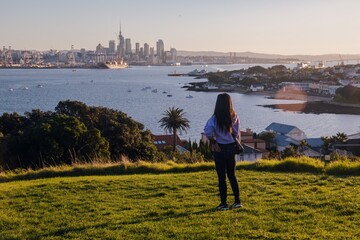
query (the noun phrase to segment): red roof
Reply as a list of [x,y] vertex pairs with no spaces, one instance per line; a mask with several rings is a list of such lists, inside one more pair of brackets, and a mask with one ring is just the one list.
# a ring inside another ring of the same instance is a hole
[[[165,147],[165,146],[169,146],[172,147],[173,145],[173,135],[153,135],[154,139],[154,143],[157,148],[158,146],[158,149],[161,149]],[[184,146],[178,135],[176,135],[176,145],[180,145],[180,146],[184,147]]]

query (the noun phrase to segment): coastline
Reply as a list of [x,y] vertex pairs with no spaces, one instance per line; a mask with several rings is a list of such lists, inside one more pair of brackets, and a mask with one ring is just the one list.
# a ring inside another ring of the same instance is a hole
[[308,101],[303,103],[287,104],[278,104],[262,105],[258,105],[260,106],[275,109],[279,109],[284,111],[288,111],[304,113],[323,114],[323,113],[334,114],[360,115],[360,106],[352,105],[347,105],[324,101]]
[[324,114],[341,114],[356,115],[360,115],[360,105],[354,104],[349,104],[334,102],[332,97],[312,94],[308,94],[303,92],[293,92],[271,91],[263,91],[253,92],[247,91],[243,89],[237,88],[227,88],[209,89],[189,87],[186,89],[190,91],[215,92],[232,92],[249,95],[253,95],[264,96],[265,98],[272,99],[295,100],[303,101],[303,103],[279,104],[257,105],[260,106],[279,110],[297,112],[301,113]]

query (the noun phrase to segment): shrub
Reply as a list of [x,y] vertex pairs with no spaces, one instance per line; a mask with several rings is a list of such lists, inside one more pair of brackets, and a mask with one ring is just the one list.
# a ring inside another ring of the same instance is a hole
[[347,160],[344,160],[340,161],[335,161],[331,163],[326,166],[325,171],[327,174],[334,175],[353,175],[360,176],[360,160],[354,161]]

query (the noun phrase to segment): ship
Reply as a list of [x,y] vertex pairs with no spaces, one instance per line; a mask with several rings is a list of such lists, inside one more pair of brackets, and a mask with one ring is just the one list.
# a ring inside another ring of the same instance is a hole
[[117,60],[111,61],[107,61],[99,63],[99,66],[103,68],[112,69],[121,69],[128,68],[128,64],[124,61],[121,59]]

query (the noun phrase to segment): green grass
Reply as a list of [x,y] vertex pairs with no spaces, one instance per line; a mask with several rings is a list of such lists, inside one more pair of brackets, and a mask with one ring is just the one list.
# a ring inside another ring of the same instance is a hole
[[[70,166],[68,165],[44,168],[39,170],[23,169],[18,169],[11,171],[0,171],[0,182],[5,182],[17,180],[30,180],[42,178],[65,177],[104,175],[124,175],[128,174],[157,173],[186,173],[210,170],[214,170],[214,164],[211,162],[188,164],[181,164],[170,161],[162,163],[152,163],[140,161],[136,163],[95,163]],[[241,162],[237,163],[237,170],[250,170],[261,171],[278,172],[309,173],[320,174],[324,173],[328,175],[345,176],[360,176],[360,160],[348,160],[338,161],[325,165],[322,161],[311,158],[302,157],[300,158],[288,158],[284,160],[265,160],[254,162]]]
[[[242,170],[236,170],[241,190],[241,197],[244,204],[244,208],[225,211],[215,211],[214,208],[219,202],[216,173],[213,169],[184,173],[172,173],[169,166],[165,165],[158,168],[160,172],[167,168],[168,173],[137,174],[119,175],[68,177],[61,177],[21,181],[0,182],[0,239],[359,239],[360,213],[360,176],[339,177],[322,174],[304,173],[290,173]],[[229,196],[229,201],[234,200]]]

